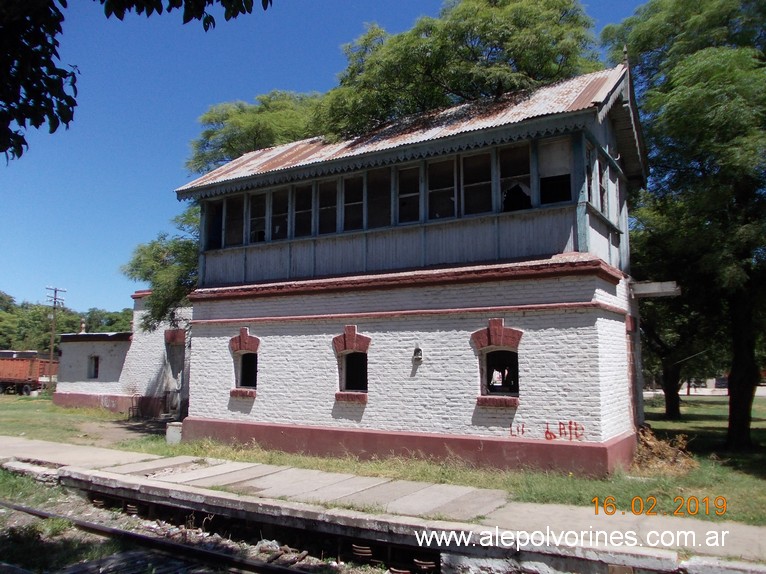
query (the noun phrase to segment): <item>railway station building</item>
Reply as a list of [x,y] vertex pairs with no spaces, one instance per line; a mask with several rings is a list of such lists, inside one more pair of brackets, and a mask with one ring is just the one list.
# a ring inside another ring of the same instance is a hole
[[631,294],[627,194],[645,183],[646,163],[628,69],[622,65],[495,101],[470,104],[409,118],[352,140],[332,143],[314,138],[249,153],[175,190],[180,200],[196,200],[202,205],[200,283],[192,299],[189,416],[183,421],[183,440],[207,437],[311,454],[356,454],[363,457],[415,454],[440,458],[456,456],[476,464],[507,468],[529,466],[602,475],[629,461],[635,447],[639,408],[637,305]]

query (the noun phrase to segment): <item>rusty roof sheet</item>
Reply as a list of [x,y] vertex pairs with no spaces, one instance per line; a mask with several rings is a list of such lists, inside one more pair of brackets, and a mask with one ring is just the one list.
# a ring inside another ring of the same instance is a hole
[[197,190],[251,177],[336,160],[340,160],[477,131],[516,124],[534,118],[580,111],[590,108],[599,109],[610,102],[612,95],[618,91],[627,73],[627,67],[621,64],[616,67],[572,78],[528,93],[511,95],[499,101],[469,103],[423,115],[410,117],[354,139],[335,143],[327,143],[321,138],[308,139],[250,152],[200,177],[176,190],[181,196]]

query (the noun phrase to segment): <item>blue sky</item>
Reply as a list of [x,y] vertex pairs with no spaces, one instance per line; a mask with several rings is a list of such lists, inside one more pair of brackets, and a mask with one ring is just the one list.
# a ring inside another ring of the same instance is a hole
[[[376,22],[392,33],[408,30],[420,15],[438,16],[443,0],[273,0],[273,8],[228,22],[218,16],[216,29],[205,33],[198,21],[182,26],[179,12],[148,18],[130,14],[122,22],[104,17],[100,3],[84,1],[69,2],[60,48],[61,62],[78,66],[78,105],[71,127],[51,135],[44,129],[26,133],[30,148],[21,159],[0,163],[0,290],[14,297],[16,301],[45,302],[46,286],[64,288],[65,306],[81,312],[94,307],[113,311],[132,306],[130,294],[146,285],[130,281],[119,272],[137,244],[152,240],[160,231],[172,231],[171,219],[185,207],[176,200],[173,190],[194,178],[184,167],[191,141],[201,133],[197,118],[212,104],[237,100],[253,102],[255,96],[275,89],[324,92],[335,86],[337,75],[346,65],[340,46],[361,35],[367,22]],[[595,0],[584,5],[599,29],[631,15],[640,2],[632,0]]]

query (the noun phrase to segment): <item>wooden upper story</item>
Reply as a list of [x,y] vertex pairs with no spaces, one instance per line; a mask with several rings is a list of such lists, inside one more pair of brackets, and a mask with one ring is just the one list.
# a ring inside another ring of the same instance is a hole
[[197,198],[202,207],[200,287],[240,285],[274,281],[537,258],[573,251],[591,253],[623,271],[629,271],[627,190],[644,185],[646,170],[639,126],[626,66],[618,66],[497,102],[470,104],[405,120],[351,141],[330,144],[316,138],[249,153],[176,190],[179,198]]

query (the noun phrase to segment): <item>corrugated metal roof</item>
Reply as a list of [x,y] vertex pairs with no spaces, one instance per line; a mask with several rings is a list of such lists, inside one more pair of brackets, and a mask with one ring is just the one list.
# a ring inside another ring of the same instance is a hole
[[580,76],[541,88],[531,93],[511,95],[499,101],[469,103],[440,111],[413,117],[383,127],[367,135],[343,142],[327,143],[320,138],[312,138],[251,152],[216,169],[177,189],[178,193],[184,195],[195,190],[251,177],[334,160],[345,159],[472,132],[516,124],[533,118],[579,111],[608,104],[611,96],[622,84],[628,69],[622,64],[617,67]]

